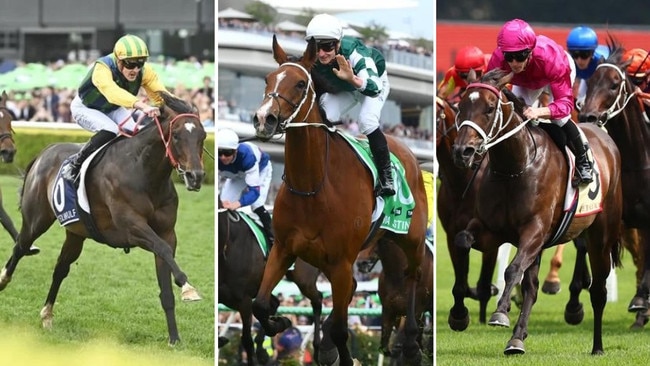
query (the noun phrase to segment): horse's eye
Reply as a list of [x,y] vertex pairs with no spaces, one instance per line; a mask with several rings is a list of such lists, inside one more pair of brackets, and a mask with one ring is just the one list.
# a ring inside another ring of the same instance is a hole
[[303,80],[302,80],[298,82],[297,87],[300,89],[304,89],[306,86],[307,85],[305,81]]
[[494,113],[495,109],[495,107],[491,105],[489,106],[488,106],[486,111],[486,115],[490,115]]
[[610,88],[610,90],[614,91],[618,91],[618,90],[620,87],[620,83],[613,83]]

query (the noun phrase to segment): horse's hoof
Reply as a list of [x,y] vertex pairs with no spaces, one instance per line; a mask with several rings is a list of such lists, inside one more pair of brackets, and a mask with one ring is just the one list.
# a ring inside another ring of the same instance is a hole
[[32,245],[26,253],[25,255],[28,256],[36,255],[40,253],[40,248],[39,248],[36,246]]
[[564,316],[566,323],[572,325],[578,325],[583,321],[584,317],[584,308],[582,303],[578,303],[578,304],[575,308],[571,309],[567,303],[565,310]]
[[51,306],[47,305],[42,308],[40,315],[42,322],[42,327],[45,329],[50,330],[52,329],[53,319],[53,314]]
[[644,312],[648,310],[648,305],[647,301],[643,298],[638,296],[635,296],[631,301],[628,307],[628,312],[637,312],[642,311]]
[[168,345],[170,347],[174,347],[181,342],[179,338],[174,338],[169,340]]
[[6,268],[3,268],[0,272],[0,291],[4,290],[8,284],[11,280],[11,276],[9,276],[8,277]]
[[181,293],[181,297],[182,301],[197,301],[202,300],[201,296],[199,295],[197,290],[192,286],[188,283],[187,283],[182,286]]
[[320,349],[320,353],[318,358],[321,365],[338,365],[339,363],[339,356],[338,351],[335,346],[333,349],[327,350]]
[[218,339],[218,348],[220,348],[228,344],[229,343],[229,339],[225,337],[221,336],[219,336]]
[[516,339],[511,339],[508,343],[504,351],[505,356],[506,355],[511,355],[524,354],[525,352],[524,344],[522,340]]
[[353,358],[353,366],[362,366],[361,362],[355,358]]
[[560,282],[556,282],[544,281],[542,288],[542,292],[546,294],[552,295],[556,294],[560,291],[561,287],[560,286]]
[[509,319],[507,314],[499,312],[494,312],[491,317],[488,323],[488,325],[494,326],[509,327],[510,325]]
[[455,318],[451,312],[450,313],[448,317],[448,323],[451,329],[455,331],[462,331],[466,330],[469,324],[470,320],[468,309],[466,307],[464,308],[465,312],[465,316],[459,317],[460,318]]

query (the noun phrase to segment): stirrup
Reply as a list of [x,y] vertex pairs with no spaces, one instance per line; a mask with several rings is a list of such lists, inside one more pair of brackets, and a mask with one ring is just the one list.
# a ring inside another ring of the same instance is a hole
[[383,184],[380,182],[376,188],[375,191],[376,196],[387,197],[388,197],[392,196],[396,194],[396,192],[392,184],[389,183]]
[[79,171],[75,167],[74,168],[72,163],[70,163],[63,167],[61,174],[62,178],[68,181],[72,182],[76,181],[79,175]]

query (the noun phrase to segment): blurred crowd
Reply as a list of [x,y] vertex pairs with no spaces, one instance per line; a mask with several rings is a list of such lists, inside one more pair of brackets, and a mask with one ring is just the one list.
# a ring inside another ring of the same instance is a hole
[[[8,93],[7,109],[12,113],[14,121],[52,122],[74,123],[70,110],[70,104],[76,93],[76,88],[53,85],[48,85],[41,87],[20,91],[12,90],[4,90]],[[213,78],[205,75],[202,86],[192,88],[186,87],[181,81],[168,90],[176,96],[196,106],[201,120],[205,127],[210,127],[214,126],[215,91]],[[45,65],[48,70],[55,71],[68,64],[62,61],[57,61]],[[174,73],[175,61],[164,61],[164,72]],[[201,69],[204,65],[193,57],[185,61],[194,63],[197,69]],[[141,88],[139,97],[147,101],[146,95]],[[20,62],[15,66],[19,67],[24,64]]]

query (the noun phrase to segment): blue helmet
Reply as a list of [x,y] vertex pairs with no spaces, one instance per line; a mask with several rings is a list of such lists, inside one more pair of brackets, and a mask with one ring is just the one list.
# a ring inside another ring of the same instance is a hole
[[595,50],[598,45],[598,38],[596,32],[592,28],[584,26],[578,26],[571,30],[567,38],[567,47],[569,51],[574,50]]

